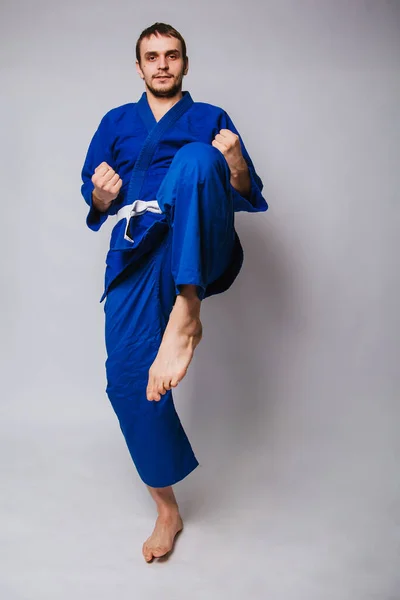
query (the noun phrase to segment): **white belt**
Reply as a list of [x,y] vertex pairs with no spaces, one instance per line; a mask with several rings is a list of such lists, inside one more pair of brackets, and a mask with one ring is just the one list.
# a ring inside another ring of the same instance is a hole
[[121,208],[117,213],[117,222],[124,218],[127,220],[126,224],[124,237],[127,241],[134,242],[134,241],[130,236],[128,231],[130,218],[132,217],[141,215],[148,211],[159,214],[163,213],[159,206],[157,200],[143,201],[145,200],[135,200],[131,205],[127,205]]

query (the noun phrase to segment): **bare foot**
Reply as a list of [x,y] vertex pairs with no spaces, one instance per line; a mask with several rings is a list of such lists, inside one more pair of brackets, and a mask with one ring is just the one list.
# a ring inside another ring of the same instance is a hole
[[201,303],[197,296],[189,298],[178,295],[168,323],[157,355],[149,371],[149,379],[146,393],[149,401],[159,401],[166,392],[177,385],[185,376],[195,350],[202,337],[202,326],[199,316]]
[[166,515],[158,516],[153,533],[146,541],[143,545],[143,554],[146,561],[149,562],[154,558],[158,558],[165,555],[172,550],[176,534],[183,529],[183,522],[179,513],[174,511]]

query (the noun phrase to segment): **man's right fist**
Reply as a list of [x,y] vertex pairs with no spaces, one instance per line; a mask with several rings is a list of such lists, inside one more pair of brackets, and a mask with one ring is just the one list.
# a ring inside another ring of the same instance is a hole
[[111,204],[113,200],[117,197],[122,186],[122,181],[118,174],[105,162],[103,162],[97,166],[91,180],[94,185],[93,196],[93,201],[96,207],[103,212],[107,210]]

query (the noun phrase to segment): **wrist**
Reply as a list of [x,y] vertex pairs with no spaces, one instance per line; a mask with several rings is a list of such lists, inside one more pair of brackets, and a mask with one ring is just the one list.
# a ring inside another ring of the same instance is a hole
[[112,202],[112,200],[107,202],[100,198],[96,195],[94,189],[92,192],[92,201],[95,208],[101,212],[103,212],[107,211],[110,206]]
[[243,174],[248,172],[248,166],[243,157],[242,159],[238,161],[233,165],[230,167],[231,177],[235,179],[243,175]]

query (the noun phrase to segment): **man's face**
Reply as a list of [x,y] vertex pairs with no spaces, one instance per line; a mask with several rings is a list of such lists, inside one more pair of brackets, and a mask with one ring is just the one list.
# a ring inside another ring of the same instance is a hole
[[157,97],[172,97],[181,91],[183,76],[187,73],[188,67],[188,60],[185,65],[183,58],[181,44],[180,40],[173,37],[157,35],[153,35],[149,38],[145,38],[141,41],[140,48],[140,54],[141,60],[140,64],[136,62],[137,71],[144,80],[147,88]]

